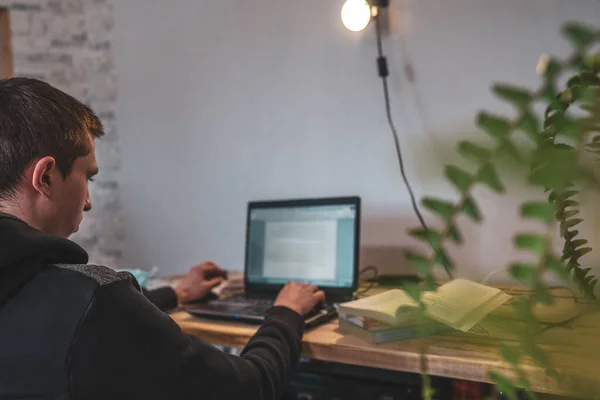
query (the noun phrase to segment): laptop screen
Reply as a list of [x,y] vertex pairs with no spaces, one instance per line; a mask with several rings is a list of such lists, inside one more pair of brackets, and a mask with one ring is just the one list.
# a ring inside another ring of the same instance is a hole
[[248,284],[284,284],[290,280],[306,283],[311,283],[319,286],[343,288],[352,287],[354,278],[356,227],[357,210],[355,204],[346,204],[332,205],[324,205],[250,208],[249,213],[247,266],[246,267]]

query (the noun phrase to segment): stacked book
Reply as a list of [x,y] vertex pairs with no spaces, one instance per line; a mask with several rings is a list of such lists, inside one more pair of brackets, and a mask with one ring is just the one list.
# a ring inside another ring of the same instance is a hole
[[399,340],[436,335],[456,331],[466,332],[477,329],[478,323],[494,310],[510,300],[510,296],[498,289],[483,285],[464,279],[456,279],[439,287],[436,291],[424,293],[422,301],[425,305],[425,316],[419,316],[417,303],[402,289],[392,289],[376,295],[340,304],[338,308],[340,331],[354,335],[372,343],[382,343]]

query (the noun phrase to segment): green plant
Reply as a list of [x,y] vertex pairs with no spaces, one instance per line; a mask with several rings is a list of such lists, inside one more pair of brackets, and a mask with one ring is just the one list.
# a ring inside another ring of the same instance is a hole
[[[548,192],[548,201],[532,201],[523,203],[520,210],[522,218],[538,220],[544,228],[542,233],[520,232],[515,235],[514,242],[517,248],[532,253],[538,261],[534,263],[516,262],[507,267],[510,275],[530,288],[533,294],[519,298],[514,303],[515,313],[527,323],[527,328],[520,332],[518,346],[501,346],[499,350],[502,358],[513,367],[514,378],[492,372],[489,377],[496,383],[496,388],[514,399],[517,387],[523,388],[530,398],[535,398],[529,380],[518,364],[525,357],[529,357],[554,377],[559,377],[542,349],[536,343],[534,334],[542,329],[534,316],[533,307],[538,303],[549,304],[552,300],[548,287],[542,276],[549,271],[590,301],[595,300],[594,290],[597,280],[580,262],[581,257],[592,250],[575,227],[582,222],[577,196],[581,185],[594,175],[585,161],[585,156],[590,153],[600,157],[600,137],[593,135],[600,132],[600,54],[592,54],[593,47],[600,42],[600,31],[578,24],[571,23],[564,26],[562,32],[573,46],[573,53],[565,61],[549,57],[545,62],[541,85],[536,91],[504,84],[493,85],[495,95],[511,104],[516,111],[516,117],[508,118],[486,112],[478,113],[477,122],[478,127],[494,140],[494,147],[486,147],[467,141],[459,142],[458,153],[473,163],[475,168],[471,171],[452,165],[446,167],[445,176],[459,192],[458,202],[429,197],[422,199],[422,205],[440,218],[444,225],[438,230],[413,229],[409,232],[413,237],[426,243],[431,249],[430,254],[412,253],[407,257],[423,280],[418,284],[406,284],[405,289],[420,304],[421,314],[424,306],[421,300],[424,291],[435,290],[434,268],[441,266],[448,272],[455,268],[446,248],[447,241],[461,243],[463,239],[455,219],[463,213],[479,223],[483,218],[472,193],[475,186],[482,184],[502,195],[504,186],[498,171],[497,158],[507,154],[516,162],[524,164],[528,170],[527,183]],[[421,347],[421,367],[423,379],[423,399],[432,399],[434,395],[427,374],[426,347]],[[554,252],[552,240],[558,228],[564,245],[561,255]],[[562,91],[557,90],[559,78],[566,73],[573,74]],[[535,106],[541,104],[547,105],[543,119],[537,115]],[[518,134],[524,134],[531,146],[520,146],[517,138]]]

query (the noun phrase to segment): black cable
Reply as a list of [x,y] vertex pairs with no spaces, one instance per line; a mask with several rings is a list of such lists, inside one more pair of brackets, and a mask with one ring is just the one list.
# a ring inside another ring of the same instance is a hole
[[374,18],[376,31],[378,55],[377,62],[379,75],[382,79],[383,83],[384,96],[386,112],[388,123],[393,134],[398,160],[400,171],[405,184],[410,196],[413,209],[421,224],[424,230],[429,230],[418,208],[414,194],[406,176],[404,166],[398,135],[392,116],[391,110],[390,99],[387,77],[388,78],[389,72],[387,64],[387,60],[383,53],[382,43],[381,24],[378,13]]
[[378,276],[378,267],[374,265],[368,265],[360,270],[359,272],[359,276],[361,276],[365,273],[369,271],[371,271],[373,272],[373,276],[369,278],[363,278],[364,280],[375,281],[377,280]]
[[375,285],[377,281],[378,275],[378,267],[374,265],[369,265],[360,270],[359,275],[360,276],[362,276],[365,272],[372,271],[374,275],[370,278],[362,278],[363,283],[364,282],[369,282],[369,286],[365,288],[363,288],[356,293],[356,296],[362,295],[370,291]]

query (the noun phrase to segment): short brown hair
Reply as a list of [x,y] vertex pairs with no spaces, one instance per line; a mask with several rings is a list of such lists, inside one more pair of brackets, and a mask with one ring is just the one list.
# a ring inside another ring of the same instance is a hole
[[100,137],[104,135],[102,123],[90,108],[70,95],[40,80],[29,78],[16,77],[0,80],[0,199],[4,200],[14,194],[21,182],[23,173],[30,162],[40,157],[51,156],[55,158],[59,170],[65,179],[69,175],[76,159],[91,152],[91,139]]

